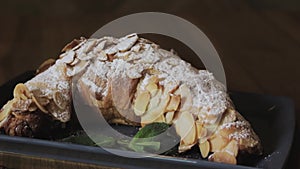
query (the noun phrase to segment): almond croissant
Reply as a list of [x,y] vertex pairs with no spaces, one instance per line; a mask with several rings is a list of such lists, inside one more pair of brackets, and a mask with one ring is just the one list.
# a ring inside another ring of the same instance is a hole
[[212,161],[236,164],[237,152],[244,151],[251,153],[261,153],[260,141],[248,122],[236,111],[223,85],[215,79],[211,73],[205,70],[197,70],[173,53],[162,49],[157,45],[145,39],[139,38],[136,34],[132,34],[119,39],[108,37],[97,39],[85,39],[75,40],[66,46],[62,53],[56,61],[49,60],[38,70],[39,74],[24,84],[18,84],[14,90],[14,98],[1,109],[0,116],[0,126],[8,135],[29,136],[37,136],[45,130],[45,126],[50,126],[51,122],[57,121],[63,124],[69,121],[72,113],[72,98],[71,81],[76,77],[78,90],[89,103],[101,110],[106,120],[112,123],[131,125],[143,125],[155,122],[163,122],[175,125],[176,131],[181,138],[179,152],[187,151],[197,143],[202,155]]

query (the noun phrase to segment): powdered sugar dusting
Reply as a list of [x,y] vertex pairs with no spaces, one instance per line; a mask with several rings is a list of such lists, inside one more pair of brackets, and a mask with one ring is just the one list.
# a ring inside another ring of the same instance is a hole
[[236,139],[234,140],[245,139],[250,138],[251,134],[251,133],[250,129],[245,129],[243,130],[237,131],[232,133],[232,134],[229,135],[229,139]]
[[235,128],[246,128],[248,125],[249,124],[244,121],[236,121],[234,122],[226,123],[221,126],[220,128],[223,129],[229,129],[234,127]]
[[254,134],[249,123],[245,121],[233,121],[235,122],[226,123],[221,125],[220,128],[222,130],[232,130],[233,132],[228,135],[229,139],[233,139],[237,140],[244,139],[248,139],[258,140],[258,138],[254,138],[254,139],[251,137],[255,135]]
[[65,65],[61,62],[58,60],[55,65],[51,67],[44,72],[40,74],[39,74],[35,77],[24,84],[27,86],[30,91],[37,90],[37,89],[41,91],[43,95],[49,97],[47,98],[52,98],[53,91],[57,91],[55,90],[61,91],[63,96],[66,100],[70,100],[69,90],[70,88],[70,79],[67,78],[65,72]]
[[[34,97],[47,97],[50,101],[51,102],[47,105],[47,109],[50,114],[56,119],[61,121],[62,122],[66,122],[70,120],[71,114],[71,107],[70,109],[71,103],[71,81],[66,75],[66,64],[61,60],[63,59],[58,59],[60,60],[57,60],[55,65],[51,66],[50,68],[34,77],[34,78],[25,83],[25,84],[30,91],[38,90],[41,95]],[[66,103],[64,109],[59,108],[54,102],[54,93],[59,92],[62,100]]]
[[[67,72],[72,72],[71,76],[82,73],[81,81],[89,88],[92,93],[101,93],[106,95],[109,87],[105,80],[112,78],[126,78],[137,79],[145,76],[144,71],[152,69],[158,71],[159,85],[166,86],[172,84],[176,85],[185,84],[189,89],[192,96],[192,105],[194,110],[202,110],[198,112],[190,112],[200,117],[215,116],[215,119],[219,119],[227,108],[228,102],[228,96],[224,86],[214,78],[211,72],[204,70],[198,70],[194,68],[188,63],[182,60],[173,52],[162,49],[157,45],[147,40],[138,38],[136,34],[132,34],[125,37],[118,39],[110,37],[106,37],[99,39],[87,39],[77,47],[63,55],[69,56],[73,56],[81,61],[73,66],[66,66]],[[52,76],[46,77],[41,77],[46,79],[45,83],[46,87],[42,90],[45,94],[50,93],[54,89],[58,87],[63,90],[67,90],[69,88],[68,84],[63,84],[67,81],[59,78],[65,76],[59,72],[55,72],[58,66],[68,64],[73,57],[67,58],[62,57],[62,61],[58,60],[56,66],[46,71]],[[215,123],[215,120],[209,120],[207,119],[203,122],[210,124]],[[88,68],[82,63],[89,63]],[[39,82],[39,76],[35,77]],[[108,56],[113,59],[107,60]],[[67,59],[67,63],[61,63],[66,61]]]
[[[170,84],[186,84],[192,93],[192,105],[196,111],[202,109],[198,114],[199,117],[214,116],[219,119],[227,108],[228,102],[228,96],[224,86],[214,78],[214,76],[209,71],[203,70],[199,71],[191,66],[190,64],[182,60],[173,52],[162,49],[157,45],[147,40],[140,38],[139,39],[135,33],[119,39],[109,37],[105,37],[101,39],[90,39],[76,51],[77,58],[89,58],[91,62],[91,65],[83,75],[82,81],[88,86],[92,92],[102,91],[104,89],[108,86],[100,87],[96,84],[92,85],[93,80],[88,81],[85,77],[93,75],[100,79],[104,79],[117,77],[121,78],[128,77],[132,79],[142,78],[144,70],[154,69],[158,71],[159,84],[163,86]],[[102,49],[108,55],[112,56],[114,59],[110,61],[106,61],[102,59],[96,59]],[[205,123],[214,124],[214,120],[206,120]],[[91,53],[95,57],[86,57],[87,53]]]

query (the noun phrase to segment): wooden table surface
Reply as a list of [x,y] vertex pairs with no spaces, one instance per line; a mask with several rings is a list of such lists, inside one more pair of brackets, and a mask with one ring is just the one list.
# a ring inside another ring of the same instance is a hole
[[[57,0],[47,1],[28,0],[20,1],[5,1],[0,4],[0,84],[25,71],[34,69],[45,59],[58,56],[60,49],[67,43],[73,39],[82,36],[88,37],[107,22],[122,16],[136,12],[155,11],[170,13],[185,18],[203,30],[212,41],[220,55],[226,72],[228,87],[231,90],[286,96],[294,99],[296,110],[296,120],[300,122],[300,4],[299,0],[288,0],[284,1],[276,0],[241,0],[237,1],[221,0],[216,1],[208,0],[167,0],[163,1],[153,0],[149,1],[127,0],[115,0],[99,1],[95,0],[85,1],[61,1]],[[0,164],[10,168],[74,168],[98,168],[96,166],[60,161],[22,156],[14,154],[8,154],[0,153]],[[294,144],[288,161],[287,168],[300,168],[300,149],[299,144]],[[295,143],[300,141],[299,123],[297,125]],[[187,55],[190,53],[181,50],[175,45],[175,49],[182,55]],[[166,43],[166,47],[172,47],[173,44]]]

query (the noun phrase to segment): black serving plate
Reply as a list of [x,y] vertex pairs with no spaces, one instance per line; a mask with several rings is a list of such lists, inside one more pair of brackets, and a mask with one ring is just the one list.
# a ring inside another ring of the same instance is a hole
[[[283,168],[291,147],[293,138],[295,124],[294,115],[294,107],[293,103],[290,99],[283,97],[277,97],[265,95],[236,92],[231,92],[230,95],[236,107],[251,124],[254,129],[261,139],[264,150],[264,154],[258,157],[246,156],[239,160],[239,165],[233,165],[210,162],[206,160],[177,157],[162,156],[160,155],[144,158],[129,158],[114,155],[98,147],[93,147],[81,145],[58,142],[37,139],[0,135],[0,151],[47,158],[94,164],[106,167],[119,168],[128,168],[133,169],[137,168],[146,169],[158,168],[167,169],[171,168],[176,169],[188,168],[191,169],[195,168],[212,169],[222,168],[225,169],[247,169],[262,168],[279,169]],[[2,107],[8,100],[12,98],[12,92],[16,84],[27,80],[33,77],[34,72],[27,72],[12,80],[9,81],[0,87],[0,107]]]

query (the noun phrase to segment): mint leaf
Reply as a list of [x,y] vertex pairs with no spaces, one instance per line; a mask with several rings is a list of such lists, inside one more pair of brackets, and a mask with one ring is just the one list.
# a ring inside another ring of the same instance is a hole
[[150,151],[157,151],[160,149],[161,143],[157,141],[154,140],[154,137],[166,131],[169,127],[169,125],[165,123],[161,123],[155,122],[156,123],[152,123],[145,126],[136,134],[129,144],[128,147],[133,150],[137,152],[147,152],[147,150]]

